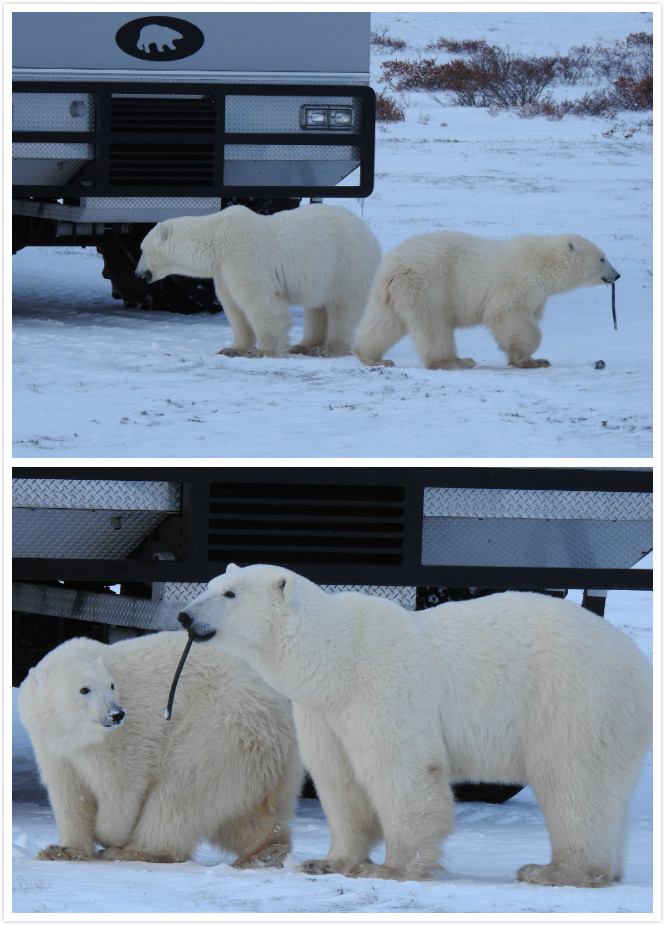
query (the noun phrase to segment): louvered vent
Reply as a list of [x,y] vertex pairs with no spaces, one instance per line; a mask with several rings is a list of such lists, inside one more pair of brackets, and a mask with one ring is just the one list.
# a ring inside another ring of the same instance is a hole
[[311,564],[373,564],[400,565],[402,561],[405,489],[400,486],[372,486],[316,484],[243,484],[217,482],[210,486],[208,556],[210,562],[233,561],[240,565],[260,561],[286,565]]
[[[160,98],[136,96],[113,96],[110,102],[110,123],[111,137],[109,165],[109,181],[111,186],[167,187],[192,187],[205,188],[214,186],[215,154],[215,106],[211,98]],[[154,142],[131,139],[131,135],[154,136]]]

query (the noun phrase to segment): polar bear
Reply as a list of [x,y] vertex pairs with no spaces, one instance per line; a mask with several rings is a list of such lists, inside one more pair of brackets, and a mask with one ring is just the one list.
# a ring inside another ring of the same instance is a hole
[[216,292],[235,335],[232,346],[218,351],[227,356],[280,356],[287,352],[291,318],[289,304],[304,307],[304,333],[300,343],[290,348],[291,353],[324,356],[339,356],[351,353],[351,343],[382,256],[378,241],[362,220],[343,207],[315,204],[270,215],[260,215],[238,204],[211,215],[170,219],[156,225],[142,241],[142,253],[135,273],[150,283],[173,274],[213,279]]
[[69,640],[47,654],[21,684],[18,696],[19,716],[28,730],[57,823],[60,843],[41,850],[39,859],[92,859],[174,862],[188,860],[200,841],[206,840],[238,855],[233,867],[281,866],[289,848],[289,820],[300,788],[302,772],[290,705],[243,663],[214,648],[198,647],[183,670],[170,723],[163,717],[169,686],[181,654],[184,633],[165,632],[105,645],[85,637]]
[[[325,859],[305,861],[300,868],[309,873],[420,880],[433,877],[439,869],[439,843],[453,826],[452,781],[488,781],[531,784],[544,814],[552,843],[552,862],[520,867],[518,879],[536,884],[602,886],[620,879],[627,806],[651,737],[650,665],[632,641],[608,623],[571,602],[535,593],[508,592],[411,613],[391,601],[358,593],[329,594],[301,576],[279,566],[255,565],[242,568],[230,566],[178,618],[192,637],[213,643],[244,660],[292,702],[301,754],[312,775],[331,829],[331,847]],[[382,837],[386,847],[384,864],[368,861],[370,849]]]
[[603,283],[612,283],[621,277],[598,247],[578,235],[570,234],[546,236],[522,235],[502,242],[454,231],[439,231],[409,238],[386,255],[377,274],[366,310],[359,326],[353,348],[355,355],[366,365],[395,365],[382,357],[384,353],[408,332],[412,338],[427,369],[456,369],[474,367],[474,359],[457,357],[454,329],[484,324],[489,328],[512,366],[526,368],[549,366],[549,361],[531,356],[541,342],[540,322],[549,296]]

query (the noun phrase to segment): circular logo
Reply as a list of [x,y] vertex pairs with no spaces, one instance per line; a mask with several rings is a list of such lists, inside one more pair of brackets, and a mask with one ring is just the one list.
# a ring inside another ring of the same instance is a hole
[[204,35],[198,27],[182,19],[166,16],[151,16],[130,21],[121,27],[116,34],[116,42],[122,51],[136,58],[148,61],[169,61],[181,59],[191,56],[201,48],[204,42]]

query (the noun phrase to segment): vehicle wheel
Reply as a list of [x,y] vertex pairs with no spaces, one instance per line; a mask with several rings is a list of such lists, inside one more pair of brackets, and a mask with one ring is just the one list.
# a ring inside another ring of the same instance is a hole
[[140,243],[147,231],[137,236],[128,236],[119,242],[104,242],[97,248],[104,258],[103,276],[111,282],[113,298],[122,300],[126,307],[189,314],[200,312],[218,313],[223,309],[217,298],[212,280],[177,276],[170,276],[151,285],[135,276],[135,271],[140,255]]

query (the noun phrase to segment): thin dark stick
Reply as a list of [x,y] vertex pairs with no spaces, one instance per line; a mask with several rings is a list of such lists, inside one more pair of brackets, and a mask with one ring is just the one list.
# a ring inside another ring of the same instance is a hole
[[171,687],[167,707],[164,716],[167,721],[171,720],[172,711],[176,688],[178,683],[181,672],[195,637],[191,636],[187,639],[187,643],[181,657],[174,676]]
[[616,315],[615,296],[615,285],[616,284],[612,283],[612,313],[614,325],[614,329],[617,330],[617,319]]

